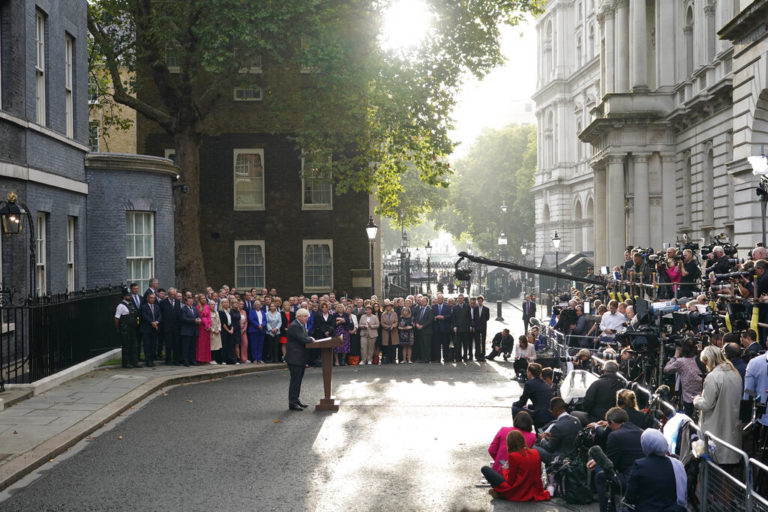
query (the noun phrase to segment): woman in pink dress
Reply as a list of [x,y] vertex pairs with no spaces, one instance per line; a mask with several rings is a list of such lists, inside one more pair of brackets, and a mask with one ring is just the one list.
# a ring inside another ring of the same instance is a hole
[[536,435],[533,431],[533,422],[531,416],[525,411],[519,411],[515,417],[513,423],[514,427],[502,427],[497,433],[488,449],[489,453],[494,459],[492,468],[499,473],[508,468],[508,462],[509,456],[506,439],[510,431],[515,430],[521,432],[524,438],[527,447],[531,448],[536,440]]
[[198,304],[197,308],[200,314],[201,322],[198,326],[198,337],[196,351],[196,362],[202,364],[209,364],[211,360],[211,312],[205,295],[198,295]]
[[239,346],[239,358],[240,362],[245,363],[249,362],[248,357],[248,346],[247,329],[248,319],[247,321],[248,312],[244,310],[244,301],[238,301],[238,309],[241,313],[240,319],[241,335],[241,342]]

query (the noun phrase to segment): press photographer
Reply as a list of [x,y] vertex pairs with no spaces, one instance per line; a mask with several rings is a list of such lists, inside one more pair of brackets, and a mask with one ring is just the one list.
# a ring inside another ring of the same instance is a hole
[[[758,321],[761,323],[768,323],[768,305],[764,301],[768,296],[768,273],[765,272],[768,267],[768,261],[764,260],[755,261],[754,268],[755,274],[757,277],[757,289],[756,294],[754,288],[754,280],[749,280],[746,276],[742,276],[738,282],[738,288],[743,298],[755,297],[759,299],[758,308],[759,312]],[[759,327],[759,340],[763,345],[768,334],[768,329],[763,327]]]
[[696,260],[692,249],[687,248],[682,251],[682,259],[678,260],[678,266],[681,275],[680,280],[680,289],[677,297],[694,297],[698,294],[701,271],[699,264]]

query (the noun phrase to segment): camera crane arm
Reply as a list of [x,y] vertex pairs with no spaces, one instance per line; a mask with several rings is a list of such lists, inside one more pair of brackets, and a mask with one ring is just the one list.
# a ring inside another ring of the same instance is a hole
[[472,262],[487,265],[536,274],[560,279],[604,286],[606,282],[598,278],[578,277],[565,273],[547,269],[535,268],[504,261],[494,260],[478,256],[471,255],[463,251],[457,255],[461,257],[456,263],[456,269],[462,260],[466,259]]

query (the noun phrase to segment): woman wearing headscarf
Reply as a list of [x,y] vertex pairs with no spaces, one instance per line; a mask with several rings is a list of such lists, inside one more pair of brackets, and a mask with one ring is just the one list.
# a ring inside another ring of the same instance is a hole
[[641,445],[645,457],[636,460],[630,472],[624,501],[635,506],[635,512],[685,512],[687,503],[686,491],[687,487],[687,477],[682,463],[678,460],[667,456],[668,448],[667,440],[659,430],[653,429],[646,429],[641,437]]
[[[706,366],[708,373],[704,381],[702,396],[693,397],[693,406],[700,411],[699,424],[702,432],[708,432],[737,448],[741,448],[741,427],[739,419],[739,408],[743,388],[741,376],[731,363],[724,357],[720,348],[709,344],[701,353],[700,359]],[[716,464],[735,464],[741,462],[741,457],[736,453],[722,446],[718,446],[714,456]]]

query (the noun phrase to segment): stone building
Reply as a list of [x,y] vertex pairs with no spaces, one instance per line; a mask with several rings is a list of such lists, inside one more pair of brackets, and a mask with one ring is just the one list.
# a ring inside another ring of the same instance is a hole
[[[552,251],[550,240],[556,228],[563,241],[560,251],[592,250],[597,266],[622,262],[625,245],[659,248],[685,234],[696,240],[723,232],[744,248],[760,239],[760,213],[754,192],[755,182],[745,157],[760,153],[760,142],[768,142],[760,124],[766,77],[766,39],[764,19],[747,14],[765,9],[765,1],[711,0],[556,0],[549,3],[546,12],[538,21],[540,87],[536,94],[540,149],[536,191],[537,255]],[[731,43],[746,36],[742,51]]]
[[[115,167],[101,160],[96,166],[86,164],[89,137],[88,120],[87,0],[5,0],[0,3],[0,199],[4,200],[12,190],[27,213],[21,235],[2,237],[0,249],[0,267],[3,290],[13,290],[17,295],[61,293],[142,278],[146,272],[170,281],[174,273],[173,260],[154,259],[154,247],[173,247],[173,232],[155,231],[155,220],[174,215],[169,202],[155,203],[145,199],[154,195],[171,195],[173,171],[171,162],[151,163],[131,157],[121,163],[120,175],[105,175]],[[129,256],[128,241],[141,242],[141,255]],[[103,269],[105,255],[120,254]],[[148,172],[154,177],[151,186],[145,178]],[[108,218],[110,229],[99,231]],[[141,230],[137,232],[135,219],[141,219]],[[109,201],[95,201],[106,195],[112,196]]]

